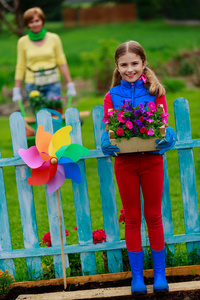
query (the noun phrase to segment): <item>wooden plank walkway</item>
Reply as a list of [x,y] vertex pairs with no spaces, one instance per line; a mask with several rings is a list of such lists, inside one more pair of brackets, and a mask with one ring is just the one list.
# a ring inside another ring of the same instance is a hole
[[[78,300],[79,299],[100,298],[105,299],[111,297],[125,297],[130,296],[131,291],[130,286],[128,287],[119,287],[100,289],[83,290],[79,291],[67,292],[62,291],[64,292],[49,293],[33,295],[19,295],[16,300],[63,300],[74,299]],[[188,282],[174,283],[169,284],[169,292],[171,293],[181,291],[200,291],[200,281],[192,281]],[[148,295],[153,294],[153,285],[148,285],[147,287],[147,291]]]

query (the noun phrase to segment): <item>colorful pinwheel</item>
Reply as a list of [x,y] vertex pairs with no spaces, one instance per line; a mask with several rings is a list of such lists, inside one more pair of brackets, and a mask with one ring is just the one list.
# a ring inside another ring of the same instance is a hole
[[27,149],[20,148],[18,152],[21,157],[26,164],[32,169],[32,176],[28,178],[27,182],[31,185],[37,185],[48,184],[47,192],[51,194],[57,190],[64,182],[66,178],[70,179],[74,179],[77,183],[81,183],[81,176],[79,166],[75,163],[84,155],[89,154],[89,150],[86,148],[78,144],[71,144],[71,139],[69,134],[73,128],[70,126],[66,126],[60,129],[53,135],[45,131],[42,125],[38,125],[35,141],[36,141],[36,146],[33,146],[26,150]]

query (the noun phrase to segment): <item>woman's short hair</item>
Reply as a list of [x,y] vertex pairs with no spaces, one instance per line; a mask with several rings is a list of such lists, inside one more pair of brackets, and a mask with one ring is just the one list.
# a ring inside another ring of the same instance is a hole
[[43,24],[45,23],[45,17],[44,13],[41,8],[37,7],[32,7],[34,8],[31,8],[25,11],[23,17],[24,23],[27,27],[29,23],[32,20],[35,15],[38,15],[41,20],[42,20]]

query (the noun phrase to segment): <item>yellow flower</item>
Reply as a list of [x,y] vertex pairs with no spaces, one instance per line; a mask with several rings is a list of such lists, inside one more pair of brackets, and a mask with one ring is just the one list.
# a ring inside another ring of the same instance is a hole
[[36,90],[34,90],[29,93],[29,97],[36,97],[40,95],[40,92]]

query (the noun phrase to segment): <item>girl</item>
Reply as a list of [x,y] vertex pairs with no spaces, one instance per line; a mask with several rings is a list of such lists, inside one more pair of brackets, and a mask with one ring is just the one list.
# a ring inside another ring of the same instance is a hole
[[[165,275],[165,261],[164,234],[162,221],[161,208],[164,175],[163,160],[162,154],[167,150],[174,146],[176,139],[176,135],[171,127],[167,127],[167,133],[165,139],[159,141],[159,147],[162,150],[152,152],[124,154],[117,156],[119,149],[115,146],[110,145],[107,131],[103,133],[101,143],[102,150],[105,155],[110,155],[115,156],[115,174],[122,202],[125,212],[125,236],[128,253],[132,274],[132,283],[131,288],[132,294],[146,294],[147,292],[143,277],[143,254],[141,238],[141,210],[140,187],[141,185],[144,201],[144,214],[147,225],[154,267],[154,292],[168,292],[168,286]],[[116,50],[115,55],[115,60],[116,68],[113,74],[112,86],[109,93],[106,94],[104,101],[104,110],[105,114],[112,108],[116,109],[124,104],[122,101],[131,99],[133,107],[141,103],[155,102],[156,106],[162,104],[166,113],[167,107],[164,88],[155,75],[153,71],[146,67],[146,55],[141,45],[137,42],[133,41],[122,43]]]
[[47,31],[44,27],[45,20],[45,16],[42,10],[38,7],[33,7],[33,8],[26,10],[23,16],[25,25],[29,28],[28,34],[19,39],[17,47],[17,62],[15,76],[15,86],[13,89],[13,101],[22,100],[21,89],[22,81],[25,75],[25,87],[28,95],[33,90],[39,90],[48,100],[54,97],[61,98],[61,86],[58,68],[60,70],[67,84],[68,91],[67,95],[75,96],[76,94],[75,88],[71,78],[66,59],[62,48],[62,44],[58,35]]

